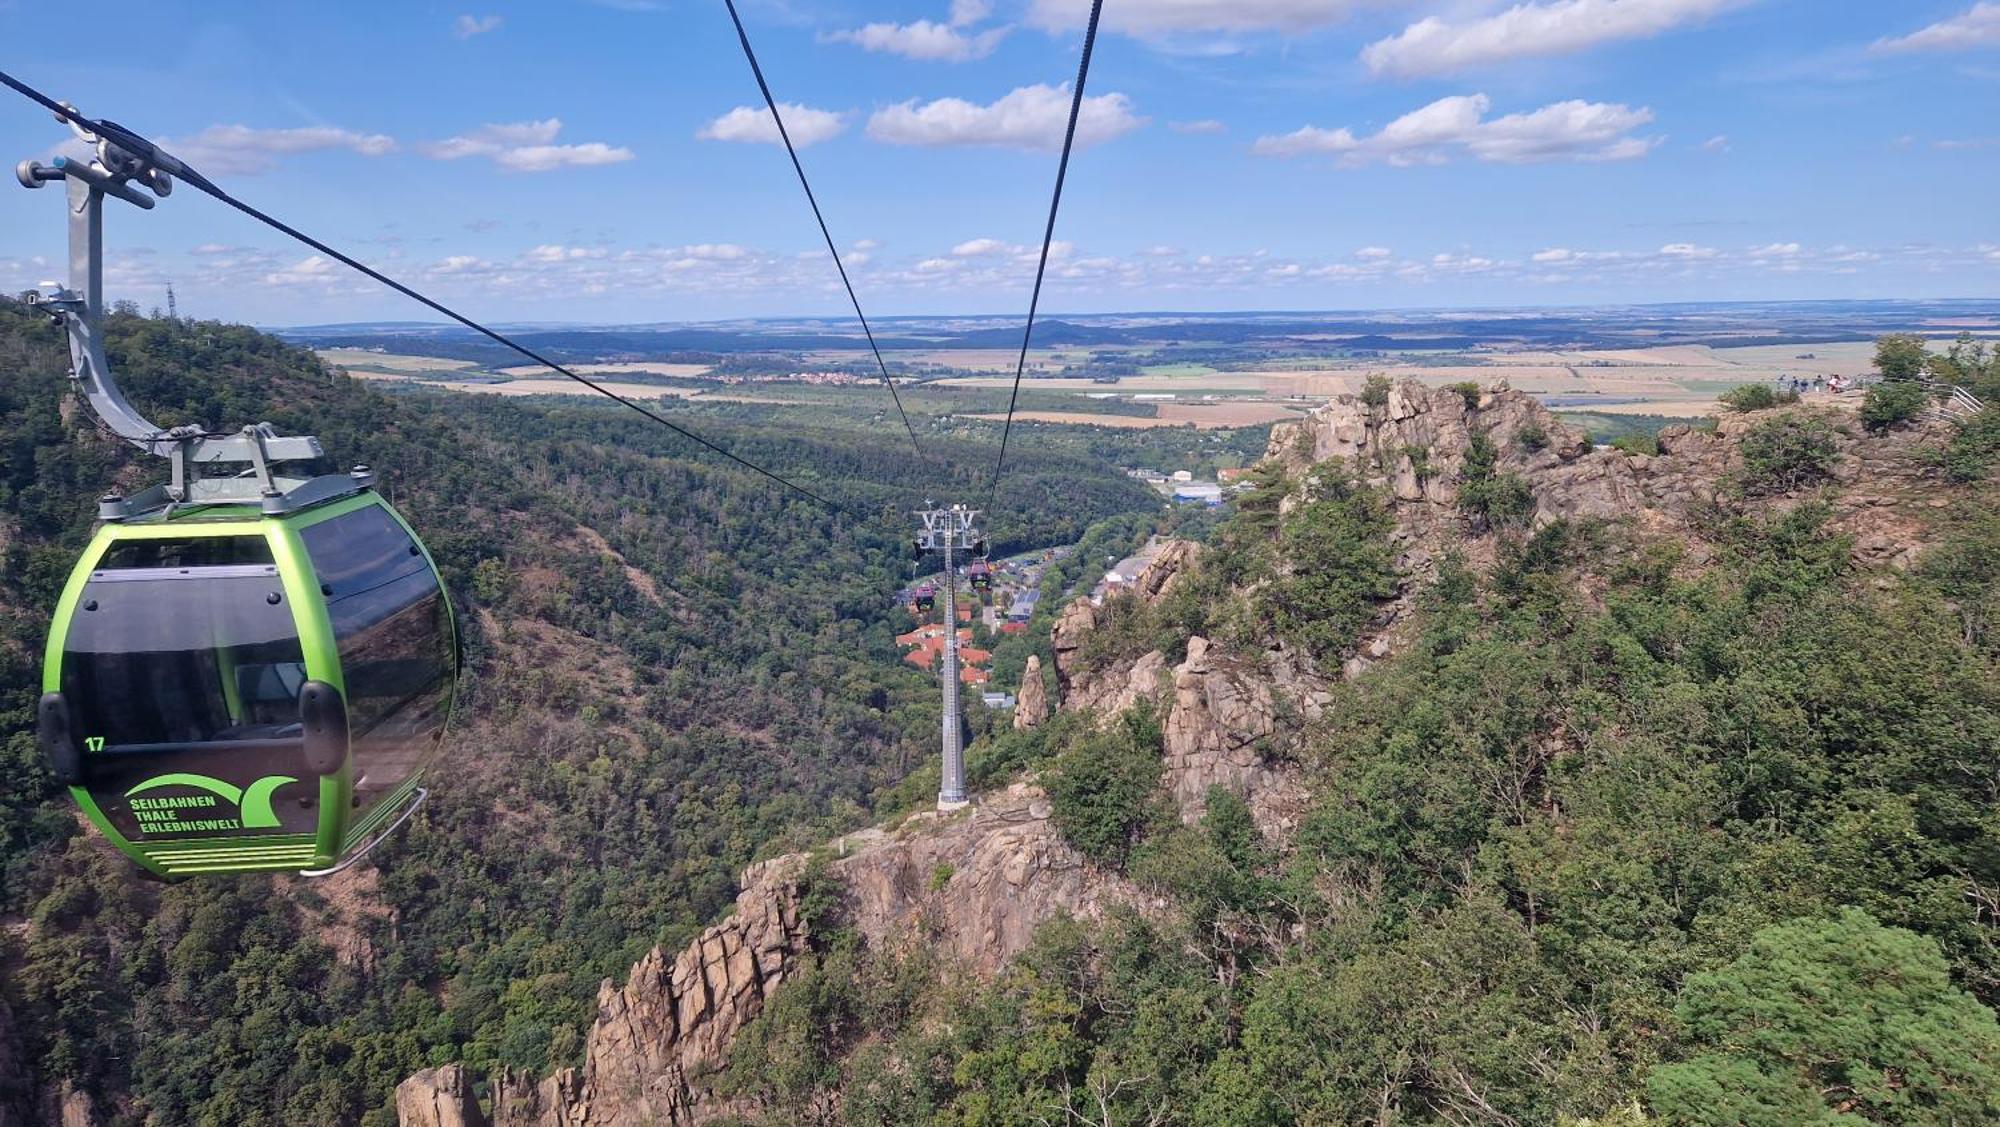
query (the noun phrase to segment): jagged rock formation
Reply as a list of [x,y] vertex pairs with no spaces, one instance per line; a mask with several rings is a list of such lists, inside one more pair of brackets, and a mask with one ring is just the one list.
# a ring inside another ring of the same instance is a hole
[[[1736,500],[1732,483],[1742,464],[1740,449],[1745,434],[1788,412],[1817,414],[1835,426],[1837,451],[1832,480],[1833,529],[1854,534],[1856,563],[1908,565],[1921,547],[1906,507],[1891,503],[1923,496],[1933,489],[1917,451],[1923,441],[1884,441],[1864,433],[1853,415],[1854,400],[1722,416],[1713,432],[1672,425],[1658,434],[1659,456],[1634,456],[1612,449],[1596,449],[1532,397],[1497,384],[1470,402],[1456,390],[1405,381],[1394,386],[1384,407],[1371,409],[1352,396],[1335,399],[1302,419],[1274,426],[1266,454],[1295,472],[1327,458],[1342,458],[1367,481],[1387,488],[1396,500],[1401,568],[1414,578],[1426,578],[1445,546],[1466,549],[1474,563],[1487,563],[1492,545],[1469,540],[1456,506],[1465,455],[1474,433],[1484,433],[1498,453],[1497,469],[1522,475],[1533,488],[1535,526],[1561,519],[1629,520],[1644,532],[1673,535],[1702,549],[1695,515],[1708,506]],[[1947,424],[1930,422],[1909,432],[1920,440]],[[1796,500],[1778,496],[1750,506],[1784,508]]]
[[921,928],[927,941],[951,950],[959,967],[988,975],[1025,947],[1038,925],[1061,914],[1094,920],[1111,904],[1137,897],[1123,881],[1088,864],[1056,834],[1044,792],[1029,783],[1017,783],[998,793],[983,795],[968,815],[915,815],[894,833],[872,828],[842,839],[837,845],[850,852],[832,867],[846,889],[852,923],[873,944],[894,944]]
[[[1089,676],[1078,652],[1101,621],[1102,608],[1093,605],[1086,597],[1077,597],[1060,615],[1052,631],[1052,645],[1063,708],[1072,711],[1089,711],[1110,715],[1125,711],[1140,700],[1157,698],[1171,688],[1165,655],[1149,654],[1123,673],[1107,676]],[[1167,541],[1133,583],[1131,592],[1145,602],[1158,602],[1199,555],[1200,546],[1192,541]]]
[[1219,786],[1244,796],[1259,829],[1274,839],[1289,834],[1305,804],[1305,794],[1296,772],[1275,762],[1269,753],[1283,736],[1281,714],[1292,711],[1291,720],[1315,719],[1326,700],[1324,690],[1294,679],[1289,686],[1276,685],[1270,671],[1276,663],[1260,663],[1223,654],[1205,638],[1190,638],[1186,661],[1174,670],[1172,705],[1164,721],[1165,782],[1184,821],[1192,823],[1202,816],[1210,787]]
[[701,1082],[722,1066],[734,1035],[761,1010],[765,998],[783,981],[794,958],[806,950],[806,933],[800,917],[795,885],[805,858],[794,855],[762,863],[746,870],[734,914],[703,932],[677,954],[656,947],[635,965],[624,988],[607,981],[600,986],[597,1019],[589,1033],[583,1070],[565,1069],[536,1086],[526,1077],[505,1073],[496,1080],[493,1123],[501,1125],[564,1125],[685,1124],[698,1122],[697,1103],[705,1095]]
[[1050,708],[1039,655],[1030,655],[1026,663],[1021,684],[1017,693],[1012,725],[1015,730],[1026,730],[1036,728],[1048,719]]
[[[1293,469],[1336,456],[1395,497],[1397,567],[1417,590],[1447,548],[1464,550],[1475,565],[1491,562],[1496,537],[1472,537],[1457,504],[1458,480],[1475,433],[1494,443],[1500,471],[1520,474],[1532,488],[1537,524],[1562,519],[1616,518],[1688,542],[1695,567],[1703,560],[1701,512],[1720,502],[1737,503],[1730,485],[1743,435],[1776,414],[1726,418],[1713,434],[1675,426],[1661,433],[1656,458],[1595,449],[1535,401],[1501,386],[1467,400],[1456,391],[1404,383],[1375,411],[1346,398],[1274,431],[1269,454]],[[800,914],[796,883],[806,859],[794,855],[748,870],[735,913],[676,953],[655,949],[636,965],[624,987],[603,984],[583,1066],[542,1079],[503,1070],[492,1082],[491,1122],[502,1127],[595,1127],[700,1124],[729,1112],[712,1088],[735,1036],[791,974],[812,939]],[[1056,835],[1042,791],[1021,782],[963,812],[913,815],[897,827],[865,830],[835,841],[831,869],[846,891],[848,920],[872,946],[933,943],[971,972],[991,974],[1023,948],[1039,925],[1060,914],[1099,919],[1112,905],[1146,903],[1135,888],[1086,864]],[[1243,794],[1259,829],[1276,843],[1288,840],[1308,795],[1284,751],[1299,729],[1329,706],[1331,681],[1390,654],[1408,597],[1387,604],[1345,670],[1322,670],[1280,641],[1246,653],[1194,636],[1178,665],[1158,650],[1103,670],[1087,667],[1081,657],[1105,612],[1081,598],[1064,609],[1051,636],[1062,709],[1111,716],[1144,699],[1161,707],[1164,783],[1185,820],[1200,818],[1211,787]],[[1928,488],[1915,442],[1874,440],[1842,419],[1833,498],[1835,528],[1852,533],[1862,562],[1907,564],[1922,547],[1907,499]],[[398,1092],[399,1115],[424,1127],[479,1123],[463,1073],[440,1068],[412,1077]],[[1157,602],[1199,558],[1199,545],[1172,541],[1133,584],[1137,598]],[[1051,707],[1033,660],[1017,703],[1016,727],[1044,722]],[[1753,505],[1778,511],[1798,498],[1758,499]]]
[[399,1084],[396,1091],[396,1108],[399,1122],[407,1127],[487,1127],[488,1122],[474,1094],[470,1080],[462,1066],[451,1064],[418,1072]]
[[[807,858],[792,854],[746,870],[735,913],[674,954],[657,947],[636,965],[623,988],[603,983],[582,1069],[565,1069],[541,1081],[506,1070],[494,1078],[491,1121],[497,1127],[611,1127],[698,1124],[725,1112],[710,1088],[737,1032],[753,1018],[807,949],[807,925],[798,912],[797,881]],[[1038,926],[1059,914],[1098,919],[1108,905],[1137,898],[1121,880],[1089,866],[1055,834],[1041,790],[1018,783],[961,813],[915,815],[894,831],[874,828],[839,839],[830,869],[847,893],[847,918],[871,944],[891,945],[918,937],[952,951],[962,969],[989,974],[1024,947]],[[398,1112],[404,1125],[451,1127],[450,1111],[466,1112],[464,1076],[451,1066],[415,1075],[398,1088]]]

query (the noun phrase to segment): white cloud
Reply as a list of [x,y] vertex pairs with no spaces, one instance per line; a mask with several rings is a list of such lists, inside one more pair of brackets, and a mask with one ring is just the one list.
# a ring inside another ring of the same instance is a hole
[[1408,77],[1451,74],[1472,67],[1514,59],[1573,53],[1614,41],[1651,37],[1742,3],[1746,0],[1550,0],[1538,3],[1522,3],[1494,15],[1454,22],[1433,15],[1409,26],[1401,34],[1367,45],[1360,57],[1374,73]]
[[1879,53],[1901,53],[1927,51],[1958,51],[1984,47],[2000,46],[2000,3],[1982,0],[1963,14],[1935,23],[1903,36],[1877,40],[1870,49]]
[[1228,127],[1221,121],[1212,119],[1168,122],[1168,128],[1177,133],[1200,135],[1225,133]]
[[[914,100],[879,109],[870,118],[866,131],[876,140],[894,144],[926,146],[989,146],[1051,151],[1060,148],[1071,100],[1067,86],[1036,85],[1019,87],[991,104],[982,106],[959,98],[943,98],[920,104]],[[1110,140],[1141,126],[1144,120],[1132,114],[1129,98],[1119,92],[1083,98],[1075,139],[1079,148]]]
[[523,256],[534,262],[561,262],[605,258],[608,252],[603,247],[588,247],[566,246],[558,244],[547,244],[533,247]]
[[1143,249],[1140,253],[1148,257],[1157,258],[1169,258],[1181,256],[1185,252],[1180,248],[1164,244],[1156,244]]
[[1729,151],[1731,146],[1728,135],[1715,135],[1702,143],[1701,147],[1704,151],[1721,153]]
[[983,20],[990,14],[991,8],[987,0],[953,0],[950,10],[950,21],[953,26],[965,26],[978,23]]
[[537,172],[567,167],[596,166],[624,162],[635,158],[631,149],[599,143],[555,144],[562,127],[560,119],[552,118],[530,122],[487,124],[467,134],[418,146],[418,152],[431,159],[448,160],[482,157],[512,171]]
[[1576,253],[1567,248],[1551,248],[1532,254],[1532,261],[1539,264],[1552,264],[1568,262],[1575,258]]
[[[732,142],[782,144],[782,137],[767,107],[739,106],[715,119],[697,132],[697,139]],[[792,103],[778,103],[787,130],[795,146],[802,148],[833,138],[846,128],[846,114]]]
[[1716,257],[1717,253],[1716,249],[1689,243],[1673,243],[1662,246],[1657,253],[1663,257],[1677,259],[1710,259]]
[[1008,30],[997,28],[971,34],[957,26],[921,19],[908,24],[885,22],[871,23],[857,29],[834,32],[824,38],[831,41],[851,43],[871,52],[889,53],[921,61],[963,62],[984,58],[992,53]]
[[457,16],[453,26],[453,35],[462,40],[497,30],[504,22],[500,15],[490,15],[479,17],[467,14]]
[[1366,246],[1354,251],[1354,257],[1367,261],[1380,261],[1392,257],[1393,251],[1389,248],[1378,246]]
[[1749,253],[1752,259],[1791,258],[1799,256],[1802,252],[1801,244],[1794,242],[1788,243],[1773,243],[1751,249]]
[[[1267,31],[1301,32],[1338,23],[1367,4],[1369,0],[1126,0],[1104,6],[1101,25],[1107,30],[1144,38],[1155,38],[1189,32],[1236,32]],[[1066,31],[1081,28],[1087,23],[1090,0],[1031,0],[1027,20],[1036,27],[1051,31]]]
[[330,280],[334,274],[334,262],[317,255],[312,255],[280,270],[265,274],[263,280],[266,285],[291,286],[323,283]]
[[338,149],[370,156],[382,156],[397,149],[393,137],[327,126],[274,129],[260,129],[235,124],[211,126],[186,139],[161,138],[161,147],[201,171],[211,173],[250,174],[262,173],[274,167],[279,156]]
[[960,243],[953,247],[950,253],[956,257],[968,257],[983,256],[1004,253],[1010,249],[1009,245],[997,239],[982,237]]
[[1555,103],[1530,112],[1486,119],[1491,100],[1482,94],[1445,97],[1398,118],[1373,135],[1359,138],[1347,127],[1333,130],[1308,125],[1290,134],[1258,138],[1252,151],[1273,157],[1328,153],[1354,165],[1378,162],[1399,166],[1445,163],[1458,151],[1484,162],[1525,163],[1558,160],[1605,161],[1641,157],[1659,141],[1630,135],[1632,131],[1654,120],[1650,109],[1575,100]]

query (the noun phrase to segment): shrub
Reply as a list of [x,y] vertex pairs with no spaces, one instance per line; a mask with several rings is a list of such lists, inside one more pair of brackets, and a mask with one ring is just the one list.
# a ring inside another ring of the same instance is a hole
[[1653,1107],[1670,1124],[1749,1123],[1993,1123],[2000,1114],[2000,1026],[1991,1010],[1955,985],[1933,938],[1882,925],[1864,911],[1848,907],[1832,920],[1798,920],[1758,930],[1748,951],[1727,967],[1689,978],[1676,1013],[1698,1053],[1689,1061],[1655,1067],[1647,1084]]
[[1387,405],[1391,387],[1391,383],[1387,376],[1378,373],[1369,375],[1360,394],[1362,404],[1372,410],[1379,409]]
[[1520,522],[1533,513],[1535,505],[1532,490],[1524,479],[1515,474],[1497,471],[1497,451],[1485,433],[1474,433],[1463,462],[1458,500],[1459,508],[1481,525],[1495,528]]
[[1954,481],[1967,482],[1983,479],[2000,455],[2000,404],[1988,407],[1961,424],[1944,451],[1944,465],[1947,475]]
[[1836,455],[1834,430],[1824,419],[1795,416],[1773,420],[1754,429],[1745,436],[1741,448],[1743,463],[1742,487],[1749,495],[1787,492],[1829,477]]
[[1909,334],[1890,334],[1878,338],[1874,364],[1880,375],[1891,380],[1912,380],[1921,376],[1926,368],[1929,357],[1925,338]]
[[1538,420],[1531,419],[1516,431],[1516,438],[1523,449],[1529,452],[1537,452],[1546,448],[1549,442],[1547,431]]
[[1720,403],[1726,408],[1743,413],[1796,403],[1799,397],[1796,392],[1789,389],[1779,389],[1767,384],[1744,384],[1723,393],[1719,398]]
[[1860,418],[1868,428],[1879,431],[1913,418],[1922,412],[1927,402],[1927,395],[1923,387],[1914,381],[1880,382],[1869,388],[1860,411]]
[[1447,385],[1446,389],[1455,392],[1460,395],[1468,409],[1474,409],[1478,406],[1482,393],[1479,384],[1473,381],[1464,381]]
[[1043,781],[1051,802],[1053,824],[1060,835],[1086,857],[1102,863],[1121,867],[1142,832],[1162,814],[1159,792],[1161,744],[1160,727],[1149,706],[1143,704],[1124,714],[1122,724],[1109,731],[1083,733],[1059,754]]
[[1614,448],[1629,455],[1657,456],[1660,452],[1656,434],[1630,433],[1616,437],[1610,444]]
[[1361,628],[1373,617],[1379,601],[1393,597],[1399,588],[1389,538],[1395,524],[1381,495],[1329,467],[1322,467],[1308,484],[1310,500],[1298,506],[1287,518],[1279,540],[1288,573],[1265,589],[1259,607],[1275,629],[1322,660],[1342,657]]

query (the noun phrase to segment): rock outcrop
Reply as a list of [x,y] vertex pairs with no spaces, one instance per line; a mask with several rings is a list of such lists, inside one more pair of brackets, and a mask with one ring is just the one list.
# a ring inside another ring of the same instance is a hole
[[850,921],[874,945],[892,945],[915,935],[952,952],[957,966],[989,975],[1026,946],[1037,926],[1059,915],[1094,920],[1114,903],[1136,900],[1136,893],[1120,879],[1090,865],[1060,838],[1050,820],[1051,807],[1044,793],[1033,784],[1019,783],[985,796],[966,813],[915,815],[894,833],[875,828],[848,836],[836,844],[849,852],[832,866],[847,892]]
[[[1107,611],[1080,596],[1065,608],[1055,624],[1051,637],[1062,708],[1072,711],[1089,711],[1110,715],[1124,711],[1142,699],[1158,699],[1172,688],[1167,676],[1169,665],[1164,654],[1147,654],[1131,667],[1095,675],[1084,666],[1080,653],[1090,634],[1100,626]],[[1149,564],[1133,582],[1130,592],[1145,602],[1156,602],[1165,595],[1199,555],[1200,546],[1194,542],[1175,540],[1162,543]]]
[[396,1107],[399,1123],[407,1127],[487,1127],[488,1122],[473,1091],[470,1079],[461,1065],[450,1064],[417,1073],[404,1080],[396,1089]]
[[1719,503],[1744,504],[1751,510],[1787,508],[1798,499],[1782,496],[1742,501],[1734,484],[1742,466],[1740,448],[1747,433],[1787,414],[1813,415],[1832,424],[1837,452],[1831,482],[1832,529],[1853,534],[1857,564],[1906,566],[1916,558],[1922,538],[1909,513],[1922,506],[1892,503],[1921,497],[1932,489],[1921,451],[1942,423],[1921,424],[1885,437],[1865,433],[1853,415],[1857,399],[1722,416],[1713,432],[1676,424],[1658,433],[1659,455],[1635,456],[1613,449],[1596,449],[1534,398],[1498,384],[1469,399],[1458,391],[1405,381],[1392,387],[1386,404],[1373,409],[1351,396],[1338,398],[1301,419],[1274,427],[1266,453],[1294,472],[1329,458],[1343,458],[1363,479],[1388,489],[1396,502],[1399,566],[1413,578],[1424,579],[1445,547],[1464,549],[1473,563],[1487,563],[1493,545],[1470,539],[1456,503],[1465,456],[1474,434],[1484,434],[1495,448],[1498,470],[1521,474],[1534,494],[1533,526],[1560,520],[1626,520],[1648,534],[1674,536],[1703,552],[1699,514]]
[[1164,781],[1184,821],[1191,823],[1202,817],[1210,788],[1221,787],[1244,797],[1260,830],[1270,839],[1281,839],[1294,828],[1307,798],[1297,773],[1273,757],[1278,744],[1293,734],[1280,726],[1316,717],[1327,698],[1322,688],[1294,681],[1288,694],[1274,683],[1271,665],[1225,655],[1200,636],[1189,639],[1187,658],[1174,672],[1173,702],[1163,725],[1165,756]]
[[508,1127],[551,1124],[567,1127],[696,1123],[707,1080],[724,1064],[728,1047],[741,1027],[754,1018],[806,947],[805,928],[799,916],[796,882],[805,858],[794,855],[755,865],[745,872],[734,915],[707,929],[676,954],[657,947],[636,964],[622,989],[607,981],[600,986],[597,1018],[588,1036],[583,1070],[565,1069],[535,1086],[525,1077],[507,1073],[495,1079],[494,1123]]
[[1050,713],[1050,707],[1039,655],[1029,655],[1024,669],[1022,681],[1017,693],[1012,725],[1015,730],[1029,730],[1037,727],[1046,721]]
[[[491,1123],[498,1127],[625,1127],[700,1124],[725,1113],[711,1087],[735,1036],[793,971],[808,946],[807,922],[801,918],[796,885],[807,858],[796,854],[756,865],[745,873],[735,912],[675,954],[656,947],[635,966],[623,987],[603,983],[582,1069],[565,1069],[543,1080],[504,1070],[494,1078]],[[960,813],[915,815],[894,831],[875,828],[839,839],[830,869],[845,890],[847,919],[871,944],[886,947],[919,939],[950,950],[960,968],[989,975],[1026,945],[1038,925],[1060,914],[1097,919],[1109,905],[1137,897],[1120,879],[1093,868],[1057,837],[1045,795],[1031,784],[1016,784]],[[398,1088],[398,1109],[404,1125],[449,1127],[451,1110],[476,1115],[478,1105],[454,1099],[465,1087],[462,1073],[449,1066],[415,1075]]]

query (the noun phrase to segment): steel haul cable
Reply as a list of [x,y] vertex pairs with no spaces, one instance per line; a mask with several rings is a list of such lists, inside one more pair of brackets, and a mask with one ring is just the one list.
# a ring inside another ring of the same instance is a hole
[[429,297],[313,237],[240,200],[138,134],[113,122],[90,119],[0,70],[0,83],[44,106],[65,122],[72,122],[150,162],[224,204],[344,264],[395,291],[637,413],[732,462],[850,518],[865,519],[851,509],[747,459],[592,380]]
[[922,449],[873,334],[807,177],[769,85],[766,80],[733,0],[724,0],[747,61],[769,109],[855,312],[877,362],[884,385],[888,388],[915,451],[922,459]]
[[1083,45],[1067,124],[1026,323],[1014,378],[999,452],[989,490],[988,509],[993,507],[1001,477],[1005,467],[1009,439],[1050,251],[1063,189],[1084,96],[1085,86],[1104,0],[1093,0]]

